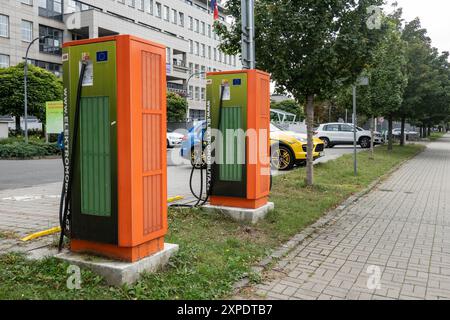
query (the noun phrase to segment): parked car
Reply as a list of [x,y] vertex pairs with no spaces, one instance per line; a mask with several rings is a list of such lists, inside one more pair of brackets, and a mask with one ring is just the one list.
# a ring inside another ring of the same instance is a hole
[[[306,163],[307,155],[307,135],[284,130],[271,123],[270,129],[271,131],[270,135],[271,145],[271,163],[273,168],[277,170],[284,171],[291,170],[296,165],[303,165]],[[325,146],[322,140],[314,138],[314,151],[313,156],[315,161],[316,160],[324,155]]]
[[[272,168],[283,171],[292,169],[296,165],[301,165],[306,162],[307,143],[306,139],[306,135],[285,131],[275,125],[271,124],[270,128],[271,158]],[[193,166],[197,163],[200,156],[204,159],[206,158],[203,150],[201,156],[199,153],[201,148],[194,148],[202,142],[202,135],[204,135],[206,128],[206,122],[201,122],[189,130],[188,135],[184,137],[180,152],[182,157],[190,161]],[[320,139],[314,138],[314,159],[318,159],[324,155],[324,144]]]
[[177,133],[171,130],[168,130],[166,140],[167,138],[167,148],[173,148],[181,146],[184,136],[184,135]]
[[[331,148],[337,145],[350,145],[354,143],[354,129],[353,124],[341,123],[327,123],[319,126],[315,132],[315,136],[321,139],[324,143],[326,148]],[[356,127],[357,130],[356,135],[357,135],[356,139],[358,144],[363,148],[370,148],[371,138],[371,132],[363,129],[359,127]],[[381,133],[376,132],[374,133],[375,139],[374,144],[376,145],[385,143]]]
[[[407,138],[407,139],[416,137],[418,136],[418,132],[413,131],[405,130],[405,134]],[[400,137],[401,135],[401,128],[395,128],[397,129],[393,129],[392,134],[396,137]]]

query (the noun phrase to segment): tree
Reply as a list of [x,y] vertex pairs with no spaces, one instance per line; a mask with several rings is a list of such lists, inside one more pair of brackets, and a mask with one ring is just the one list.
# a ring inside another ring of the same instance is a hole
[[[35,116],[43,123],[45,123],[45,103],[48,101],[55,101],[62,100],[63,94],[63,89],[62,80],[47,70],[29,64],[28,73],[28,114]],[[17,65],[4,69],[0,69],[0,114],[14,116],[16,119],[16,131],[21,132],[20,121],[20,117],[24,116],[24,62]]]
[[186,114],[188,106],[186,99],[175,93],[169,92],[167,94],[167,115],[168,121],[173,122],[177,122],[186,120]]
[[[353,83],[364,68],[371,60],[372,50],[378,42],[378,30],[368,27],[367,22],[374,18],[373,5],[381,5],[383,0],[260,0],[255,2],[255,34],[257,67],[270,73],[279,90],[290,92],[297,101],[306,101],[306,110],[308,133],[307,184],[313,185],[313,140],[314,100],[317,96],[328,97],[342,85]],[[241,34],[240,11],[241,0],[228,0],[226,8],[236,21],[229,30],[219,22],[215,22],[215,29],[221,38],[221,50],[234,55],[239,51]]]
[[271,104],[271,108],[280,110],[294,114],[297,116],[297,121],[301,121],[305,118],[304,113],[303,106],[294,100],[293,99],[289,99],[276,103],[277,102],[272,102]]

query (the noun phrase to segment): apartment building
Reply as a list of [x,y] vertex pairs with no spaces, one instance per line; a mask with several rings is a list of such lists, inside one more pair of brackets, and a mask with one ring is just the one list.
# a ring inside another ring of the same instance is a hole
[[[168,90],[187,96],[189,104],[189,119],[203,119],[205,115],[206,83],[204,73],[209,71],[230,70],[243,68],[239,57],[226,55],[218,49],[219,41],[213,30],[213,16],[210,10],[208,0],[87,0],[80,1],[71,0],[0,0],[0,68],[15,65],[24,60],[26,49],[31,41],[37,37],[49,36],[31,46],[29,57],[31,63],[60,75],[62,71],[61,58],[62,42],[120,34],[131,34],[166,45],[167,49],[167,58],[166,65]],[[219,5],[220,19],[225,23],[223,9]]]

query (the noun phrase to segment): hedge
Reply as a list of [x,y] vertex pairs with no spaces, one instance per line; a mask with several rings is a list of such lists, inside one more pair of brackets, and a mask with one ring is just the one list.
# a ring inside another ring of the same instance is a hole
[[22,159],[28,159],[38,157],[54,156],[60,154],[60,151],[57,144],[49,144],[41,142],[36,142],[32,141],[28,144],[21,142],[4,143],[4,140],[0,142],[0,159],[15,159],[13,158]]

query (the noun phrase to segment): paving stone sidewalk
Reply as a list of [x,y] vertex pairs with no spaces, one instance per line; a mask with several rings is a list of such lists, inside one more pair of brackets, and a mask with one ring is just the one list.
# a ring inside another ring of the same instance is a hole
[[29,252],[50,244],[55,241],[55,237],[46,237],[26,243],[20,241],[21,238],[30,234],[48,229],[59,225],[58,218],[59,206],[61,187],[61,183],[52,183],[39,186],[27,188],[11,190],[4,190],[0,191],[0,254],[12,251],[18,251]]
[[269,299],[365,299],[450,299],[450,135],[446,135],[442,140],[429,144],[427,150],[403,166],[388,179],[374,190],[340,213],[333,223],[315,233],[312,237],[303,242],[286,257],[281,260],[267,275],[263,283],[253,288],[244,290],[238,298]]

